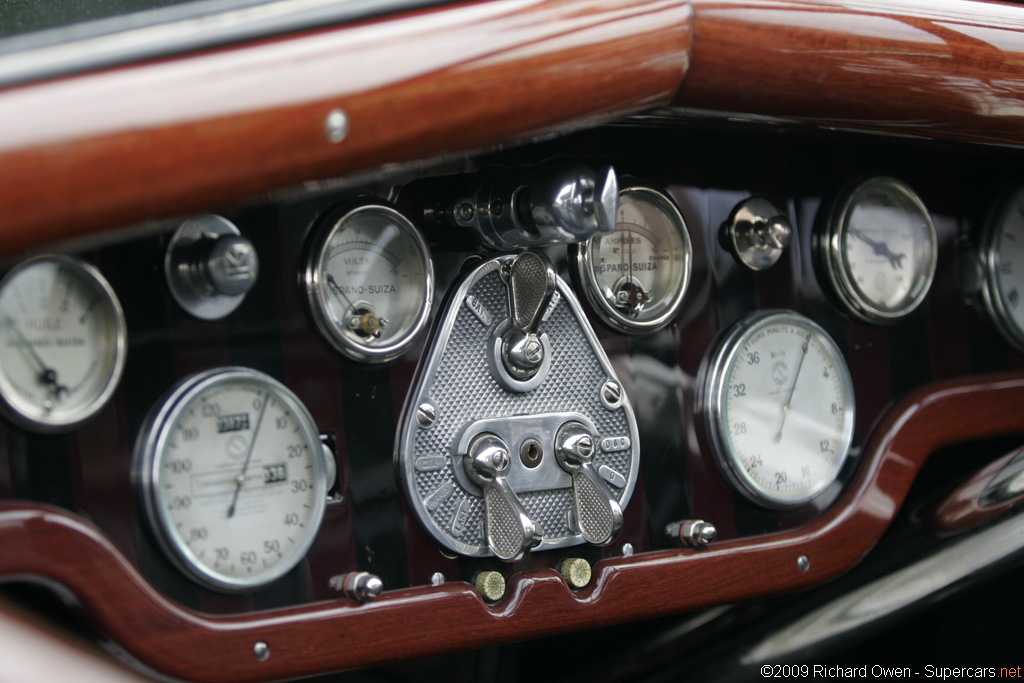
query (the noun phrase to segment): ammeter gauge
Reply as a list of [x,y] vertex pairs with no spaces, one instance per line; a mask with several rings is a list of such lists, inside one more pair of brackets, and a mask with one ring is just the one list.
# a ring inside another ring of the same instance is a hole
[[616,226],[611,234],[596,236],[575,247],[574,269],[587,299],[592,307],[610,327],[624,332],[641,333],[654,331],[669,323],[678,313],[683,301],[691,273],[692,247],[684,219],[673,201],[666,195],[648,187],[634,186],[620,190]]
[[867,322],[893,323],[919,306],[929,291],[937,265],[937,239],[933,222],[925,206],[915,193],[903,182],[890,177],[875,177],[859,184],[841,195],[822,230],[816,237],[819,262],[824,271],[826,283],[849,313]]
[[284,575],[304,557],[318,530],[325,510],[326,482],[323,453],[313,418],[295,395],[272,377],[246,368],[232,367],[204,372],[182,381],[150,416],[138,439],[134,464],[146,515],[161,545],[172,561],[194,580],[221,590],[242,590],[262,586]]
[[1019,350],[1024,351],[1024,304],[1021,300],[1024,295],[1024,187],[1007,198],[989,222],[981,239],[981,256],[985,272],[983,292],[986,307],[1003,336]]
[[349,357],[363,361],[386,361],[396,357],[408,349],[428,320],[433,294],[433,271],[427,246],[414,225],[398,211],[384,205],[368,204],[345,209],[329,218],[311,253],[305,274],[307,293],[317,326],[328,341]]
[[93,416],[108,402],[115,390],[123,369],[126,353],[126,326],[121,307],[111,287],[96,268],[80,260],[62,255],[48,255],[25,261],[9,272],[0,283],[0,397],[7,415],[27,428],[43,432],[52,432],[73,427]]
[[854,400],[851,376],[837,346],[822,328],[807,318],[792,312],[771,311],[754,314],[731,328],[716,347],[706,370],[703,394],[705,424],[711,447],[724,474],[740,493],[757,503],[770,508],[786,508],[801,505],[816,497],[837,478],[851,446],[854,423]]

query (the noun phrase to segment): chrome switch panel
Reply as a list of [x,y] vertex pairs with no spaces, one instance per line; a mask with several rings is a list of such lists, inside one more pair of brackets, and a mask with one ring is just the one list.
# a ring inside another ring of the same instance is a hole
[[[555,274],[545,256],[535,251],[488,260],[471,272],[452,294],[421,363],[401,421],[396,449],[396,463],[408,500],[424,528],[446,549],[468,556],[493,556],[512,561],[529,552],[587,543],[610,544],[622,526],[622,512],[632,495],[639,469],[639,447],[635,416],[620,383],[570,287]],[[522,273],[535,273],[540,259],[555,286],[537,322],[533,315],[528,326],[517,320],[512,298]],[[516,328],[527,328],[542,348],[542,360],[531,375],[509,373],[506,340]]]

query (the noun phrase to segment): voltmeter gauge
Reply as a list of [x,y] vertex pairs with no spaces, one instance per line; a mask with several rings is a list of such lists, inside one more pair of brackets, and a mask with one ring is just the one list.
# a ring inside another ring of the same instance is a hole
[[929,291],[937,266],[937,239],[933,222],[923,203],[907,185],[893,177],[874,177],[855,186],[840,196],[817,238],[818,261],[824,270],[825,281],[841,304],[855,317],[874,323],[893,323],[918,307]]
[[281,383],[262,373],[247,368],[231,367],[204,372],[184,380],[151,414],[138,438],[134,467],[146,516],[164,552],[183,572],[198,582],[227,592],[260,587],[284,575],[304,557],[319,528],[325,510],[326,478],[323,453],[315,423],[298,398]]
[[667,195],[648,187],[636,186],[620,190],[616,224],[613,233],[596,236],[575,247],[574,270],[590,305],[610,327],[624,332],[641,333],[654,331],[669,323],[678,313],[683,302],[691,272],[692,248],[686,224],[678,208]]
[[1019,350],[1024,351],[1024,294],[1024,188],[1020,188],[1001,205],[986,228],[981,240],[981,257],[984,265],[985,275],[983,293],[986,307],[1003,336]]
[[398,211],[383,205],[366,203],[331,214],[314,246],[305,272],[305,283],[313,315],[319,330],[339,351],[356,360],[372,362],[391,360],[407,350],[427,323],[433,296],[433,270],[427,246],[414,225]]
[[71,428],[90,418],[105,406],[115,391],[124,366],[127,346],[125,322],[121,307],[111,287],[97,269],[81,260],[61,255],[47,255],[26,261],[13,268],[0,283],[0,395],[5,413],[14,420],[34,431],[51,432]]
[[854,427],[854,400],[851,376],[837,346],[822,328],[807,318],[792,312],[773,311],[754,314],[731,328],[717,345],[705,370],[702,399],[706,433],[721,470],[739,492],[765,508],[790,508],[804,504],[816,497],[835,481],[849,453]]

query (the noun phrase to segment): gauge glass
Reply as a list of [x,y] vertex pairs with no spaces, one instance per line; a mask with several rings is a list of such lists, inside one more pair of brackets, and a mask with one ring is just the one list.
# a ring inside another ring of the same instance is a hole
[[1006,202],[988,225],[982,240],[982,252],[985,269],[984,297],[988,311],[1007,340],[1020,350],[1024,351],[1024,302],[1020,301],[1024,293],[1024,188],[1021,188]]
[[313,252],[306,273],[307,292],[318,328],[333,345],[348,356],[363,361],[386,361],[398,356],[408,348],[426,324],[432,301],[433,273],[427,246],[411,222],[395,210],[383,205],[363,205],[347,211],[336,220],[332,219]]
[[937,260],[937,241],[934,225],[926,208],[914,192],[898,179],[877,177],[860,184],[843,196],[821,242],[823,251],[822,258],[833,290],[850,313],[869,322],[884,323],[893,322],[917,308],[927,294],[934,276]]
[[164,550],[190,577],[218,589],[235,590],[259,587],[284,575],[302,559],[314,539],[324,513],[326,490],[324,462],[318,432],[307,410],[293,393],[270,376],[244,368],[225,368],[198,374],[179,385],[151,417],[140,437],[136,460],[146,514]]
[[803,316],[787,312],[765,312],[747,318],[729,331],[713,356],[707,378],[706,425],[716,457],[727,477],[745,496],[762,505],[775,508],[793,507],[810,501],[835,480],[849,452],[854,427],[854,403],[851,377],[839,349],[821,327]]
[[0,284],[0,392],[8,415],[30,429],[45,432],[70,428],[91,417],[106,404],[114,392],[122,372],[126,353],[126,326],[121,307],[111,287],[95,268],[75,258],[51,254],[30,260],[15,267]]
[[644,187],[631,187],[620,191],[616,226],[611,234],[597,236],[577,247],[575,263],[588,301],[606,323],[621,331],[639,333],[656,330],[672,320],[681,307],[691,273],[692,249],[685,221],[672,200],[658,191]]

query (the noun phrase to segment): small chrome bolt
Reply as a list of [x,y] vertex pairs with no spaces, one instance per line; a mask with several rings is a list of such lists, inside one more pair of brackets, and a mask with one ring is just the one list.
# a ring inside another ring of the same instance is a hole
[[607,381],[602,388],[602,394],[606,402],[613,405],[617,404],[621,398],[621,386],[617,383],[613,381]]
[[467,222],[473,220],[474,210],[473,205],[469,202],[464,202],[459,205],[457,211],[459,219]]
[[434,586],[439,586],[445,583],[445,577],[443,573],[439,572],[434,572],[431,577],[431,584]]
[[580,589],[589,584],[592,576],[592,568],[589,562],[582,558],[567,558],[560,563],[559,570],[561,574],[569,586],[574,589]]
[[622,545],[622,553],[623,557],[631,557],[634,553],[634,548],[632,544],[627,542]]
[[331,143],[336,144],[344,140],[347,136],[349,129],[349,121],[347,115],[340,109],[334,109],[329,112],[326,118],[325,125],[325,134],[327,138]]
[[432,425],[436,419],[436,409],[431,403],[421,403],[417,409],[416,418],[421,427],[426,428]]
[[258,661],[266,661],[270,655],[270,650],[268,644],[262,641],[259,641],[254,644],[253,653]]
[[485,601],[492,603],[498,601],[504,596],[506,588],[505,578],[500,572],[491,570],[479,572],[474,579],[474,585]]
[[802,555],[797,558],[797,563],[798,567],[801,572],[807,572],[810,568],[810,561],[807,555]]
[[343,593],[347,597],[362,602],[368,602],[379,596],[384,587],[381,579],[376,575],[366,572],[353,571],[343,575],[332,577],[329,582],[330,587]]
[[703,520],[684,520],[678,522],[674,522],[667,525],[665,531],[668,536],[675,539],[684,545],[697,549],[704,549],[717,538],[717,531],[714,525]]

